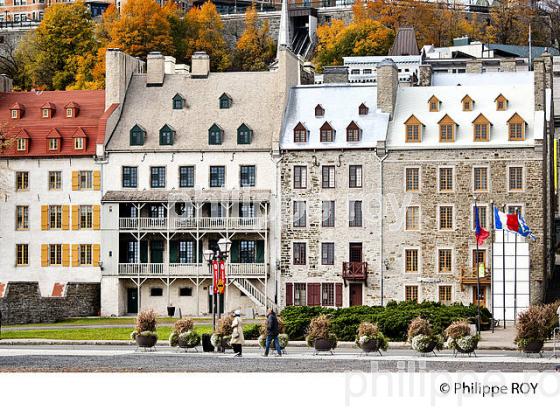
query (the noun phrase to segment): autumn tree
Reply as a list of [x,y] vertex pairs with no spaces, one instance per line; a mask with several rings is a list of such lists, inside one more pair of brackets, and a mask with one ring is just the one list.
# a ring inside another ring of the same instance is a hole
[[487,30],[488,42],[507,44],[526,44],[528,41],[528,31],[529,25],[533,12],[522,0],[500,0],[492,5],[490,13],[490,24]]
[[220,16],[217,11],[216,6],[211,2],[206,2],[200,7],[194,7],[189,10],[185,18],[187,27],[186,50],[186,55],[189,59],[195,51],[205,51],[210,57],[211,70],[216,71],[226,71],[231,65],[230,51],[223,35],[223,24]]
[[185,18],[185,14],[177,5],[174,1],[167,1],[163,7],[163,11],[170,25],[170,33],[172,38],[174,49],[174,53],[177,63],[183,63],[187,61],[187,35],[188,31],[187,26],[187,22]]
[[259,71],[266,70],[275,57],[275,47],[274,42],[269,34],[269,25],[268,20],[264,21],[261,27],[259,27],[255,5],[247,9],[245,16],[245,29],[238,41],[236,46],[234,60],[236,69],[244,71]]

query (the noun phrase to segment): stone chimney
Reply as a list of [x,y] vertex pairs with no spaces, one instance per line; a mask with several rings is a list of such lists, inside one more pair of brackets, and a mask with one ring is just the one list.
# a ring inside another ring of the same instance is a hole
[[328,83],[348,83],[348,67],[344,66],[328,66],[324,67],[323,74],[323,83],[327,84]]
[[147,74],[146,85],[149,87],[159,87],[163,85],[165,72],[165,65],[164,56],[159,52],[150,52],[147,57]]
[[167,74],[175,74],[176,66],[176,60],[174,57],[170,56],[165,56],[164,59],[164,73]]
[[398,70],[396,64],[392,59],[386,58],[377,65],[377,106],[382,112],[387,113],[392,117],[395,105],[398,87]]
[[106,52],[106,64],[105,99],[105,109],[107,109],[113,104],[121,104],[124,100],[128,85],[133,74],[138,73],[144,73],[146,63],[139,59],[128,55],[124,53],[118,48],[109,48]]
[[197,51],[192,55],[191,70],[191,78],[207,78],[210,72],[210,59],[207,53],[202,51]]
[[506,59],[501,59],[500,62],[500,71],[503,72],[516,72],[517,70],[517,66],[515,58],[508,58]]
[[473,60],[467,61],[466,66],[466,72],[469,73],[482,73],[482,67],[483,69],[482,61],[478,59]]
[[423,64],[419,66],[419,74],[418,85],[423,87],[427,87],[431,86],[432,80],[432,66],[429,64]]
[[541,56],[535,59],[533,63],[534,81],[534,109],[537,111],[543,111],[546,107],[546,89],[552,89],[552,82],[553,78],[552,67],[552,56],[546,50]]
[[12,92],[13,80],[5,74],[0,74],[0,92],[5,93]]

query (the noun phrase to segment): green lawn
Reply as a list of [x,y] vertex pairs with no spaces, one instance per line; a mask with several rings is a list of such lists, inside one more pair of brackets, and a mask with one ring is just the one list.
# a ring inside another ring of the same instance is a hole
[[[133,326],[136,319],[135,317],[119,317],[115,318],[107,317],[92,317],[90,318],[72,318],[53,323],[39,323],[2,326],[2,328],[8,329],[14,327],[57,327],[69,325],[129,325]],[[175,323],[176,318],[162,317],[158,319],[158,323],[163,325],[167,324],[169,325]],[[193,321],[198,322],[211,322],[212,318],[193,318]]]

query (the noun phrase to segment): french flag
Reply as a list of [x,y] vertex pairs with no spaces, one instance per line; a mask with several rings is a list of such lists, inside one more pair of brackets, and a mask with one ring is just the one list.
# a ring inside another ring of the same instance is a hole
[[498,207],[494,207],[494,214],[495,230],[502,230],[504,229],[508,231],[517,232],[519,231],[519,220],[518,215],[514,214],[507,214],[503,212],[499,211]]
[[474,206],[475,222],[475,234],[477,242],[479,246],[483,245],[484,241],[489,237],[489,232],[480,225],[479,213],[478,212],[478,207]]

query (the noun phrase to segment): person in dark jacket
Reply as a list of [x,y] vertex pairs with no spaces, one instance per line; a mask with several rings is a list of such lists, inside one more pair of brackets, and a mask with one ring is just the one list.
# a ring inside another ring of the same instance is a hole
[[264,357],[268,356],[269,351],[271,342],[273,341],[277,352],[280,357],[282,354],[278,337],[279,333],[279,329],[278,320],[274,311],[272,308],[269,308],[267,315],[267,329],[265,349]]

